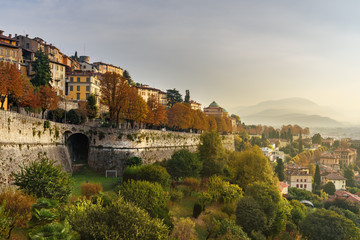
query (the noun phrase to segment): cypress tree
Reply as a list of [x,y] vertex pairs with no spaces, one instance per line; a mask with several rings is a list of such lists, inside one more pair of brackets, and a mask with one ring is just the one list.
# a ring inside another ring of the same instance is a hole
[[279,181],[283,181],[285,177],[284,176],[284,164],[282,159],[281,158],[277,158],[277,166],[275,168],[275,172],[277,175],[279,179]]
[[320,188],[321,182],[320,169],[318,164],[317,163],[314,177],[314,190],[319,190]]

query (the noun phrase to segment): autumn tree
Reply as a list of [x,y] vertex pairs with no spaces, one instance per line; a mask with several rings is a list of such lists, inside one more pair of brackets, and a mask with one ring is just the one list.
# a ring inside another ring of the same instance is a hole
[[0,63],[0,98],[1,104],[0,109],[3,109],[5,100],[7,98],[11,95],[16,98],[19,98],[23,93],[23,82],[20,73],[16,67],[15,65],[9,63],[1,62]]
[[55,90],[53,89],[48,85],[44,86],[40,86],[39,90],[40,102],[42,113],[42,118],[44,118],[44,114],[46,110],[54,110],[57,108],[58,104],[58,98]]
[[166,110],[165,108],[158,100],[153,94],[148,100],[147,102],[148,110],[149,111],[146,118],[145,122],[151,125],[159,126],[165,124],[167,119],[166,116]]
[[101,87],[101,94],[102,100],[105,105],[109,107],[110,121],[110,125],[111,127],[113,122],[119,123],[120,119],[124,117],[124,114],[128,105],[127,100],[128,102],[128,96],[130,88],[127,79],[119,74],[112,72],[106,72],[103,77]]
[[174,88],[175,89],[168,89],[167,92],[167,96],[168,106],[171,107],[177,103],[181,103],[183,101],[182,98],[181,93],[180,95],[179,91]]
[[132,87],[129,91],[128,98],[128,105],[125,112],[125,119],[130,122],[132,128],[134,127],[134,123],[137,122],[145,122],[148,111],[148,107],[144,99],[140,96],[139,96],[136,88]]
[[211,131],[217,131],[217,123],[214,116],[207,116],[208,124],[210,132]]
[[179,130],[181,129],[186,130],[184,129],[189,129],[192,125],[191,120],[192,122],[191,111],[191,110],[189,106],[185,104],[180,103],[176,103],[169,109],[167,111],[168,126],[175,129]]
[[33,87],[38,87],[42,86],[49,85],[52,80],[51,71],[48,57],[45,53],[40,50],[35,55],[36,60],[35,61],[32,65],[32,69],[35,73],[34,77],[31,79],[31,83],[35,86]]

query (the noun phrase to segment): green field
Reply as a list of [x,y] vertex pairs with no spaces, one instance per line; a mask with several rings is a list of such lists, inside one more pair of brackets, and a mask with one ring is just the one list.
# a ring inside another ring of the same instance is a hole
[[87,182],[94,183],[98,183],[102,185],[103,189],[104,192],[113,190],[117,184],[119,178],[112,177],[108,177],[108,178],[103,175],[98,173],[91,169],[87,166],[84,166],[80,172],[73,173],[71,177],[72,181],[72,195],[73,197],[80,196],[81,194],[81,184]]

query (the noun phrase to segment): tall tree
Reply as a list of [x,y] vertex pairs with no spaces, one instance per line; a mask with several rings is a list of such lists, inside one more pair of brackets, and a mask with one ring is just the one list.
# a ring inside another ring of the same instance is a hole
[[39,91],[40,100],[41,104],[42,114],[42,118],[44,118],[44,114],[46,110],[54,110],[57,108],[58,104],[58,98],[55,90],[53,90],[50,86],[46,85],[48,86],[40,86]]
[[0,109],[3,109],[5,100],[7,98],[11,95],[15,98],[19,98],[23,93],[23,82],[20,73],[16,67],[15,65],[9,63],[1,62],[0,63],[0,100],[1,102]]
[[186,91],[184,102],[189,103],[190,103],[190,92],[191,91],[187,90]]
[[200,159],[203,163],[202,176],[209,177],[215,174],[221,174],[223,170],[224,161],[221,157],[224,150],[221,139],[218,133],[213,131],[204,133],[200,137],[200,144],[198,148]]
[[132,129],[134,127],[134,123],[137,122],[145,122],[148,111],[148,108],[146,103],[142,97],[138,95],[137,89],[133,87],[131,87],[129,92],[128,99],[128,105],[127,109],[125,113],[125,119],[129,121],[131,125]]
[[92,119],[96,117],[98,113],[97,99],[95,95],[94,94],[90,94],[87,99],[87,104],[86,108],[87,112],[87,115],[89,119]]
[[148,110],[149,111],[147,115],[146,120],[145,122],[151,125],[159,126],[165,124],[167,119],[166,118],[166,112],[165,108],[158,100],[153,94],[148,100],[147,102]]
[[320,133],[317,133],[313,135],[312,139],[312,143],[315,144],[321,144],[322,142],[322,135],[321,137]]
[[314,190],[319,190],[321,185],[321,178],[319,165],[317,163],[314,177]]
[[127,81],[124,77],[119,74],[112,72],[106,72],[103,77],[101,87],[101,98],[105,105],[109,107],[110,121],[110,126],[113,126],[113,122],[119,123],[119,119],[124,118],[128,105],[128,97],[130,89]]
[[181,103],[175,103],[173,107],[167,110],[167,112],[168,126],[177,130],[181,130],[179,129],[185,130],[191,128],[192,124],[191,110],[188,105]]
[[277,175],[279,179],[279,181],[283,181],[285,177],[284,176],[284,164],[282,159],[281,158],[277,158],[277,164],[275,168],[275,172]]
[[124,70],[123,75],[127,80],[129,85],[132,86],[136,85],[135,84],[135,83],[132,79],[128,71],[126,70]]
[[355,187],[354,173],[352,169],[348,167],[346,167],[344,171],[344,176],[346,179],[346,186],[351,187]]
[[170,107],[171,107],[177,103],[179,103],[183,101],[182,98],[181,93],[180,95],[179,91],[174,88],[175,89],[168,89],[167,92],[167,101],[168,101],[167,105]]
[[45,53],[40,50],[35,55],[36,60],[35,61],[32,65],[33,70],[35,73],[34,77],[31,79],[31,83],[32,83],[34,87],[39,88],[37,87],[48,85],[52,82],[52,78],[50,66],[48,57]]

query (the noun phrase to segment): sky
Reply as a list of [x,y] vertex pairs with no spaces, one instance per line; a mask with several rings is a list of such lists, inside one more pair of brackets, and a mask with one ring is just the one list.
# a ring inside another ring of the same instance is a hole
[[65,54],[72,56],[76,50],[79,55],[89,55],[92,62],[101,61],[121,67],[129,72],[135,82],[146,84],[163,90],[176,88],[184,95],[188,88],[192,99],[207,106],[214,100],[223,107],[230,110],[238,106],[249,106],[263,101],[294,97],[300,97],[308,99],[320,105],[335,109],[338,114],[337,119],[349,122],[360,122],[360,66],[360,16],[358,12],[360,8],[360,1],[306,0],[299,1],[289,0],[190,0],[106,0],[100,1],[86,0],[0,0],[0,28],[6,34],[29,34],[29,38],[39,37],[56,46]]

